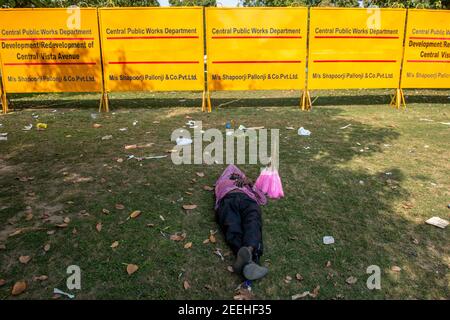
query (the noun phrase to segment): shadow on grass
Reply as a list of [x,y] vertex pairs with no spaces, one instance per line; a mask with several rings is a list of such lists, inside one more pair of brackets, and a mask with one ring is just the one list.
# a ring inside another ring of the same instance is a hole
[[[99,104],[99,97],[78,99],[66,94],[64,99],[55,98],[51,100],[42,99],[31,94],[24,96],[20,95],[11,100],[11,108],[18,110],[29,108],[58,108],[97,109]],[[171,97],[165,98],[158,97],[154,98],[139,97],[133,98],[110,98],[110,103],[112,110],[116,109],[133,108],[153,108],[186,107],[190,108],[195,107],[201,107],[201,93],[198,98],[182,98],[182,96],[175,98]],[[216,98],[212,97],[212,102],[213,108],[224,108],[231,107],[236,108],[253,107],[284,107],[299,106],[300,101],[300,97],[237,98]],[[312,96],[313,107],[327,106],[376,105],[386,105],[390,103],[391,96],[388,94],[376,94],[372,95],[345,95],[339,96],[324,95]],[[407,103],[445,104],[450,101],[446,95],[406,95]]]

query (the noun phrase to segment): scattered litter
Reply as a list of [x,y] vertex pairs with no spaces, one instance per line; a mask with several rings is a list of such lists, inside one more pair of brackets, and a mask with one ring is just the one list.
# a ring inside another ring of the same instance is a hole
[[191,129],[199,128],[198,127],[198,125],[196,125],[196,122],[192,120],[190,120],[185,124]]
[[189,145],[193,143],[192,139],[186,138],[181,138],[181,137],[176,139],[176,144],[180,146]]
[[108,135],[104,136],[100,139],[105,140],[109,140],[113,138],[113,136],[111,135]]
[[228,136],[232,136],[234,133],[232,130],[231,131],[227,131],[226,134]]
[[311,132],[310,131],[305,129],[302,126],[298,131],[298,135],[303,136],[310,136]]
[[126,128],[119,128],[119,131],[123,132],[129,130]]
[[39,130],[43,130],[47,129],[48,125],[45,123],[37,123],[36,128]]
[[285,128],[288,130],[295,130],[295,128],[290,126]]
[[8,139],[7,135],[9,134],[7,133],[0,133],[0,141],[7,141]]
[[166,155],[150,156],[138,157],[134,155],[129,155],[127,158],[127,160],[135,159],[135,160],[139,161],[153,159],[158,159],[165,158],[168,156]]
[[71,299],[74,299],[75,297],[76,296],[65,292],[64,292],[61,290],[57,288],[54,288],[53,292],[54,294],[58,294],[66,296]]
[[90,115],[92,119],[97,119],[98,115],[99,114],[94,113],[90,113],[92,114]]
[[449,125],[450,127],[450,122],[440,122],[440,124],[447,125]]
[[93,126],[93,128],[98,128],[102,127],[102,125],[97,123],[94,123]]
[[132,126],[136,126],[138,122],[136,119],[135,122],[134,120],[132,124],[134,125]]
[[311,148],[309,146],[305,146],[304,148],[305,150],[309,150]]
[[4,127],[2,126],[4,125],[0,123],[0,128]]
[[323,239],[323,244],[333,244],[335,241],[333,237],[331,236],[324,236]]
[[216,248],[215,252],[214,250],[214,254],[215,254],[220,257],[220,258],[223,262],[225,259],[221,252],[222,251],[218,248]]
[[152,146],[155,143],[146,143],[148,144],[139,145],[135,144],[131,145],[127,145],[124,147],[126,151],[127,150],[136,149],[140,148],[144,148]]
[[392,145],[388,144],[383,144],[384,147],[390,147]]
[[33,128],[33,124],[29,124],[29,125],[24,126],[22,130],[25,131],[29,131]]
[[386,172],[385,175],[392,175],[392,172]]
[[345,129],[351,126],[351,124],[349,124],[343,127],[340,127],[340,129]]
[[364,185],[364,181],[362,180],[360,180],[359,183],[360,185]]
[[419,121],[433,122],[434,122],[434,120],[423,118],[422,118],[418,120],[421,120]]
[[32,114],[32,118],[36,119],[40,118],[38,117],[40,116],[34,113]]
[[443,229],[447,227],[449,223],[447,220],[437,217],[433,217],[425,221],[426,223]]
[[351,276],[346,279],[346,283],[350,285],[353,284],[355,284],[357,282],[357,278],[353,276]]
[[223,106],[228,105],[241,100],[242,99],[237,99],[235,100],[229,101],[218,105],[217,107],[219,107]]

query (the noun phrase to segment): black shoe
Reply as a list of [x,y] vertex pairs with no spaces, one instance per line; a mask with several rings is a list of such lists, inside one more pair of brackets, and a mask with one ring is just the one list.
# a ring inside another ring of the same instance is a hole
[[245,265],[249,264],[252,260],[252,255],[248,247],[241,247],[238,252],[237,255],[236,259],[233,265],[233,269],[235,273],[241,274],[243,269]]

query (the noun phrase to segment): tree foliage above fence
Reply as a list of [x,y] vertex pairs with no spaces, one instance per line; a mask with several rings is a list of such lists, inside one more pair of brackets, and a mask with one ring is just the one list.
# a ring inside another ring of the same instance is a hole
[[[296,6],[318,6],[325,7],[329,6],[334,7],[358,7],[359,3],[358,0],[242,0],[242,5],[249,7],[262,6],[273,7]],[[364,0],[364,7],[371,6],[401,8],[450,8],[450,0],[370,0],[372,1]]]
[[66,0],[0,0],[0,7],[15,8],[27,8],[34,7],[39,8],[64,7],[68,7],[72,5],[76,5],[82,7],[146,7],[159,6],[159,2],[156,0],[84,0],[80,1]]
[[[67,7],[75,4],[81,7],[143,7],[160,6],[157,0],[87,0],[82,1],[64,0],[0,0],[0,7],[15,8],[38,7]],[[272,7],[299,6],[320,6],[355,7],[359,6],[358,0],[239,0],[239,5],[249,7],[263,6]],[[437,9],[444,8],[450,9],[450,0],[363,0],[365,8],[368,6],[410,8],[435,8]],[[216,6],[221,1],[213,0],[169,0],[170,6]]]

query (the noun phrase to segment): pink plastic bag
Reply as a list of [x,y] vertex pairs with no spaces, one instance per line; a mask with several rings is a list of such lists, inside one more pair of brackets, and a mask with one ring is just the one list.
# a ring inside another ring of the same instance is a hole
[[266,167],[266,168],[262,170],[260,174],[255,183],[255,187],[256,187],[264,193],[271,199],[278,199],[284,197],[284,194],[281,179],[279,175],[277,170],[270,167]]

